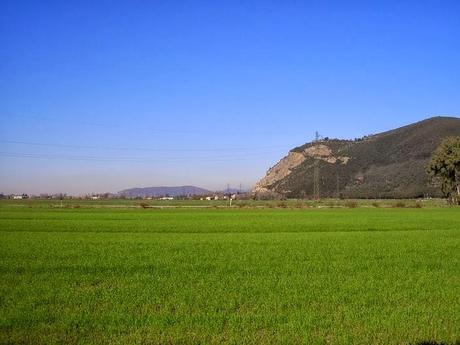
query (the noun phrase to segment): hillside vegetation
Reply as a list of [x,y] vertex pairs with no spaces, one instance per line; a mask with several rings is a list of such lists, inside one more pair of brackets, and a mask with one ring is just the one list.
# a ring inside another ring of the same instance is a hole
[[436,117],[386,132],[354,140],[326,139],[317,143],[311,142],[295,148],[275,166],[268,171],[266,176],[258,182],[252,192],[260,196],[266,193],[276,193],[289,197],[312,197],[314,189],[314,165],[318,163],[320,171],[320,197],[366,198],[413,198],[425,196],[440,196],[440,191],[431,185],[425,171],[431,155],[444,137],[460,135],[460,119],[451,117]]

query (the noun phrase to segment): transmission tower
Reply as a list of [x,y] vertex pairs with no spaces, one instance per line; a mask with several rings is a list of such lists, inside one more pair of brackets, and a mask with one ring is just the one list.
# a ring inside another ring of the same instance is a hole
[[339,169],[337,165],[336,172],[336,177],[337,181],[336,182],[336,198],[339,199],[340,197],[340,184]]
[[[314,157],[314,169],[313,176],[314,188],[313,193],[314,199],[320,199],[320,170],[319,159],[316,157]],[[320,138],[318,131],[316,131],[315,134],[315,138],[314,145],[316,150],[319,150],[318,149]]]

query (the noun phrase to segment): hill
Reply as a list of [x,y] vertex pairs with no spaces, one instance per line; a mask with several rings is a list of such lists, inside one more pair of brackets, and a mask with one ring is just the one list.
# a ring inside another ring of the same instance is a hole
[[208,190],[199,187],[193,186],[171,186],[173,187],[159,186],[161,187],[156,187],[134,188],[128,189],[118,192],[119,195],[123,195],[129,197],[152,197],[169,196],[174,197],[178,196],[201,195],[213,193]]
[[460,119],[452,117],[434,117],[413,124],[382,133],[353,140],[327,139],[307,143],[293,149],[273,167],[268,170],[266,175],[255,186],[251,192],[260,197],[276,193],[289,197],[314,197],[314,170],[316,165],[319,170],[320,197],[368,198],[412,198],[426,195],[439,196],[439,190],[430,185],[425,170],[432,153],[444,137],[460,135]]

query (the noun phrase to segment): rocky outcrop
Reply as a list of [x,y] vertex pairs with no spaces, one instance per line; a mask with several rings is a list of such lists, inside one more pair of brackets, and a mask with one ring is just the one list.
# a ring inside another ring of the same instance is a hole
[[261,179],[253,188],[252,192],[256,194],[274,192],[272,186],[286,178],[297,167],[303,163],[308,159],[317,159],[332,164],[339,162],[341,164],[347,164],[350,158],[346,156],[340,156],[334,155],[333,150],[328,146],[326,142],[316,142],[300,151],[291,151],[274,166],[267,171],[266,176]]
[[270,191],[270,186],[283,179],[287,177],[292,171],[296,167],[302,163],[306,158],[303,153],[293,152],[291,151],[274,166],[267,171],[266,176],[261,179],[255,186],[253,189],[253,193],[266,193]]
[[322,160],[328,163],[335,164],[338,160],[342,164],[347,164],[350,158],[346,156],[335,156],[333,153],[331,148],[326,145],[328,144],[320,143],[316,143],[311,146],[305,149],[302,153],[307,157],[313,157],[311,158]]

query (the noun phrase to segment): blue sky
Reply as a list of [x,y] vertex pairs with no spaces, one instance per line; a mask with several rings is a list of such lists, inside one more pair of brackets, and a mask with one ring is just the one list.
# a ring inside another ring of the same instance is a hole
[[436,115],[460,116],[460,1],[117,1],[4,1],[0,5],[0,193],[66,192],[72,194],[121,190],[130,187],[191,184],[213,189],[222,189],[228,185],[250,187],[290,149],[312,139],[316,130],[328,137],[353,138],[390,129]]

